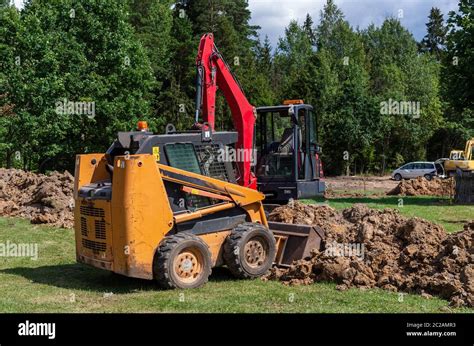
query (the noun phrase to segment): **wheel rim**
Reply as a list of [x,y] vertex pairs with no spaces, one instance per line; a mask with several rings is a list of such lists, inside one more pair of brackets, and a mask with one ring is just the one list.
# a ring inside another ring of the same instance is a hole
[[267,243],[260,237],[256,237],[251,239],[245,244],[244,251],[244,256],[246,264],[250,267],[256,268],[264,264],[267,257],[268,249]]
[[174,261],[174,270],[178,279],[183,283],[189,284],[193,283],[198,280],[203,272],[203,256],[201,252],[195,248],[186,248],[179,253],[176,257]]

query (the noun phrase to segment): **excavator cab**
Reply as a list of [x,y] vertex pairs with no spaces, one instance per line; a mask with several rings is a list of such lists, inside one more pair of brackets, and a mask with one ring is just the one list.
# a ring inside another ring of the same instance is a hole
[[258,190],[265,194],[267,202],[280,203],[285,203],[291,198],[296,199],[317,197],[324,194],[325,185],[322,180],[323,176],[321,162],[319,158],[321,150],[317,141],[317,120],[311,105],[306,104],[301,100],[286,100],[283,105],[257,108],[256,138],[257,162],[255,170],[258,184]]
[[449,159],[444,161],[444,169],[447,176],[455,176],[458,169],[464,172],[474,172],[474,138],[470,138],[472,139],[466,141],[465,150],[453,150],[451,151]]

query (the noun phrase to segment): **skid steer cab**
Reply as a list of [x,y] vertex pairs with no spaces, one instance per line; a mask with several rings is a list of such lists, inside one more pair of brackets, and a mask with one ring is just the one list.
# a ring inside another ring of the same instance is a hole
[[[86,154],[77,156],[76,164],[74,194],[75,200],[75,232],[77,261],[130,277],[156,280],[163,288],[192,288],[201,286],[207,281],[213,267],[225,265],[236,278],[257,278],[266,273],[272,265],[289,265],[295,260],[309,256],[311,249],[320,247],[323,234],[320,229],[307,226],[268,222],[262,204],[264,195],[255,190],[209,176],[198,158],[199,146],[203,144],[201,133],[177,133],[162,135],[154,135],[146,131],[142,124],[142,131],[122,132],[106,154]],[[206,145],[219,146],[237,134],[225,133],[206,139]],[[220,175],[231,174],[232,168],[227,172],[222,165]]]
[[325,184],[323,180],[323,172],[320,157],[321,149],[317,141],[317,120],[311,105],[304,104],[303,100],[285,100],[282,105],[257,108],[256,141],[258,155],[257,160],[256,174],[258,183],[258,189],[265,194],[267,202],[286,203],[290,199],[312,198],[323,195],[325,190]]

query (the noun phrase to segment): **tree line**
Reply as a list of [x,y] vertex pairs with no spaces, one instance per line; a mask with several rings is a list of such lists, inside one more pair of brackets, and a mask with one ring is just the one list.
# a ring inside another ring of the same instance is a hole
[[[250,24],[251,13],[246,0],[135,0],[117,1],[95,0],[29,0],[20,11],[7,0],[0,0],[0,166],[15,167],[31,170],[72,169],[76,153],[105,151],[119,131],[131,130],[139,119],[147,120],[154,133],[163,133],[166,123],[172,123],[179,129],[189,129],[193,122],[195,90],[195,58],[202,33],[213,32],[218,47],[242,85],[249,100],[255,106],[280,104],[284,99],[303,99],[314,106],[319,125],[319,141],[323,148],[323,160],[327,174],[359,173],[380,173],[408,161],[445,157],[453,147],[462,147],[466,138],[474,136],[473,97],[474,88],[473,35],[473,6],[470,0],[460,0],[457,11],[449,12],[446,23],[439,9],[433,7],[428,15],[426,35],[419,43],[396,16],[387,18],[380,26],[370,25],[364,29],[353,29],[333,0],[328,0],[317,20],[308,14],[303,22],[291,21],[274,48],[268,38],[259,36],[259,27]],[[229,110],[221,94],[216,103],[216,128],[233,129]]]

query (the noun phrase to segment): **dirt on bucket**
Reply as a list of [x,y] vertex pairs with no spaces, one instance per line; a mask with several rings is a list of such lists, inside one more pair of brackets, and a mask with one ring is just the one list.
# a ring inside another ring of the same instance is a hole
[[455,191],[455,183],[453,178],[445,179],[435,178],[428,180],[423,177],[417,177],[419,178],[408,180],[403,180],[394,188],[387,193],[387,195],[414,196],[420,196],[424,195],[429,196],[453,196]]
[[299,202],[295,202],[289,205],[278,207],[269,216],[269,220],[273,221],[314,225],[321,227],[327,233],[322,251],[313,250],[311,257],[297,261],[288,268],[273,268],[264,280],[279,280],[288,285],[309,284],[318,281],[332,281],[338,284],[337,289],[344,290],[352,287],[367,288],[378,287],[392,291],[417,293],[427,297],[434,295],[447,299],[454,306],[465,306],[474,307],[474,220],[464,226],[464,230],[450,235],[440,226],[419,218],[409,218],[402,216],[396,209],[374,210],[362,204],[357,204],[340,212],[326,205],[306,205]]
[[55,171],[48,175],[32,173],[17,169],[8,169],[0,168],[0,216],[7,216],[22,217],[30,219],[33,224],[49,224],[60,227],[69,228],[73,228],[73,214],[74,206],[73,191],[74,177],[68,172],[60,173]]

